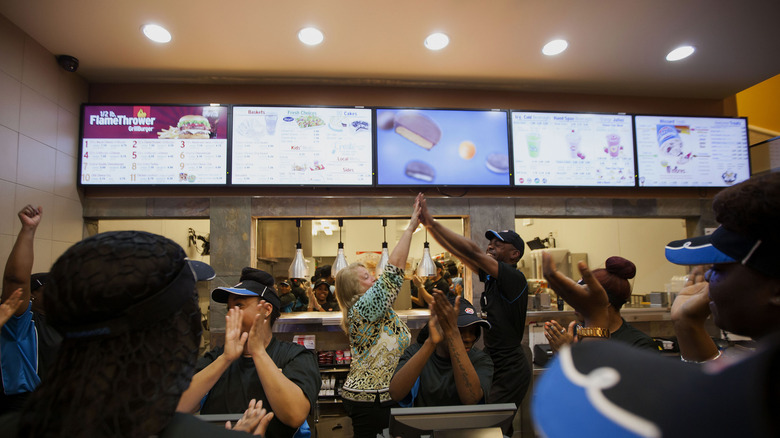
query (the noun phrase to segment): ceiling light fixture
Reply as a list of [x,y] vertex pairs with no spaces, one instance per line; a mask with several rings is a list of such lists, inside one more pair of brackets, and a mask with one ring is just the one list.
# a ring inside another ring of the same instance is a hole
[[440,50],[448,46],[449,42],[449,38],[446,34],[442,33],[434,33],[427,36],[424,42],[425,47],[431,50],[435,51]]
[[154,24],[148,24],[141,27],[141,29],[145,36],[151,40],[158,43],[166,43],[170,42],[172,38],[170,32],[161,26]]
[[387,219],[382,219],[383,233],[384,238],[382,243],[382,247],[380,259],[376,269],[375,276],[378,277],[384,270],[388,262],[389,258],[388,244],[386,238],[386,233]]
[[687,58],[695,52],[695,48],[692,46],[682,46],[673,50],[666,56],[666,60],[671,62],[681,60]]
[[316,28],[310,27],[299,30],[298,37],[301,42],[308,45],[316,45],[320,44],[324,40],[324,36],[322,32]]
[[542,52],[544,55],[551,56],[557,55],[561,53],[566,50],[568,46],[568,42],[562,39],[558,39],[549,42],[543,47]]
[[338,272],[348,266],[348,263],[345,257],[344,246],[341,237],[341,232],[343,225],[343,219],[338,219],[339,229],[339,238],[338,249],[336,259],[331,268],[331,275],[335,278]]
[[288,271],[289,278],[301,278],[305,279],[308,278],[308,268],[305,261],[300,240],[300,234],[301,220],[296,218],[296,225],[298,233],[298,241],[296,244],[296,251],[294,259],[289,268]]
[[419,264],[417,268],[417,275],[421,277],[435,277],[437,274],[437,269],[430,253],[429,243],[427,239],[427,228],[426,230],[423,255]]

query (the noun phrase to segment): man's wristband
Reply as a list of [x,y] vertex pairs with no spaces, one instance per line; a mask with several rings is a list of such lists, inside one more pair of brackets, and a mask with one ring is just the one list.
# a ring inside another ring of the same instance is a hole
[[610,333],[607,328],[597,327],[578,327],[577,334],[578,338],[589,337],[610,338]]

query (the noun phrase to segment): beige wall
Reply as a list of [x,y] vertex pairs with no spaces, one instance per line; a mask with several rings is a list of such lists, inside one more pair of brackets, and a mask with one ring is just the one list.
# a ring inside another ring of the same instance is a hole
[[[649,219],[633,218],[584,218],[579,219],[535,218],[529,220],[516,219],[516,231],[526,241],[539,237],[543,239],[553,232],[557,248],[567,249],[573,253],[587,253],[590,269],[603,268],[606,258],[616,255],[629,259],[637,266],[637,274],[633,283],[633,294],[645,294],[651,292],[665,291],[665,284],[669,283],[672,276],[685,275],[687,271],[685,267],[672,264],[665,260],[664,247],[669,241],[687,238],[684,219],[653,218]],[[533,266],[529,250],[522,259],[525,266]],[[579,278],[576,266],[572,266],[572,277]]]
[[88,99],[88,84],[77,75],[64,71],[57,64],[53,55],[0,15],[0,207],[0,262],[5,263],[20,228],[17,212],[28,203],[43,207],[44,214],[36,236],[34,272],[47,270],[65,249],[82,238],[83,230],[82,205],[76,188],[78,129],[80,104]]

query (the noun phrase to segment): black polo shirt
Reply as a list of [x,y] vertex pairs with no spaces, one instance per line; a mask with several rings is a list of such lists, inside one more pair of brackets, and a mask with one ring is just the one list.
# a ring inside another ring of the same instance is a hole
[[[269,404],[251,357],[241,357],[231,364],[204,398],[200,412],[202,414],[217,414],[242,413],[246,410],[251,399],[262,400],[264,408],[271,412],[275,409]],[[314,354],[299,344],[272,339],[266,350],[275,364],[287,378],[300,387],[310,403],[310,408],[313,412],[321,385],[321,378],[318,365]],[[297,429],[286,425],[274,417],[268,427],[265,437],[292,437]],[[225,347],[216,347],[198,360],[197,367],[198,372],[213,362],[223,351]]]

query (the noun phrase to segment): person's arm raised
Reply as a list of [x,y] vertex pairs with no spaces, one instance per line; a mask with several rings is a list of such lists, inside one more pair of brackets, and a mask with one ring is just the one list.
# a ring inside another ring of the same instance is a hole
[[[31,289],[30,280],[34,259],[33,245],[35,233],[42,217],[42,207],[35,208],[31,205],[26,205],[18,214],[22,226],[8,259],[4,270],[2,297],[3,302],[17,289],[22,288],[21,302],[27,304],[30,300]],[[27,309],[28,305],[22,304],[16,310],[14,314],[20,317]]]
[[470,359],[463,343],[457,323],[457,316],[461,297],[456,297],[454,304],[450,303],[442,292],[434,292],[434,306],[449,354],[456,388],[461,403],[465,405],[478,403],[484,395],[478,375]]
[[689,275],[685,286],[678,294],[671,308],[671,317],[680,350],[681,357],[684,361],[697,362],[707,361],[718,357],[719,351],[714,342],[705,329],[705,321],[710,316],[708,283],[704,280],[703,267],[695,267]]
[[442,336],[437,327],[438,324],[435,310],[431,304],[431,313],[428,324],[429,332],[429,336],[417,352],[399,369],[392,378],[389,387],[390,396],[394,401],[399,402],[405,398],[410,392],[428,360],[435,351],[437,344],[442,341]]
[[243,311],[235,307],[229,310],[226,316],[225,339],[224,352],[210,364],[202,370],[194,375],[187,390],[182,394],[177,407],[177,412],[193,413],[198,410],[201,401],[228,368],[230,364],[241,356],[249,333],[241,333],[241,322],[243,315]]
[[488,274],[494,276],[498,276],[498,262],[490,256],[472,240],[460,235],[445,227],[434,219],[427,207],[425,199],[422,195],[417,195],[421,200],[421,211],[420,220],[437,242],[461,261],[465,265],[470,269],[476,272],[481,269]]
[[414,204],[413,210],[408,227],[404,232],[388,258],[388,263],[398,268],[403,269],[405,268],[408,257],[412,236],[415,230],[418,226],[420,222],[419,216],[420,212],[420,203],[421,195],[418,194]]
[[578,268],[587,287],[578,284],[558,271],[552,258],[548,253],[543,252],[543,271],[544,277],[548,282],[549,286],[577,311],[583,316],[586,328],[607,328],[609,324],[609,317],[608,310],[609,302],[606,292],[603,287],[593,276],[586,263],[578,262]]

